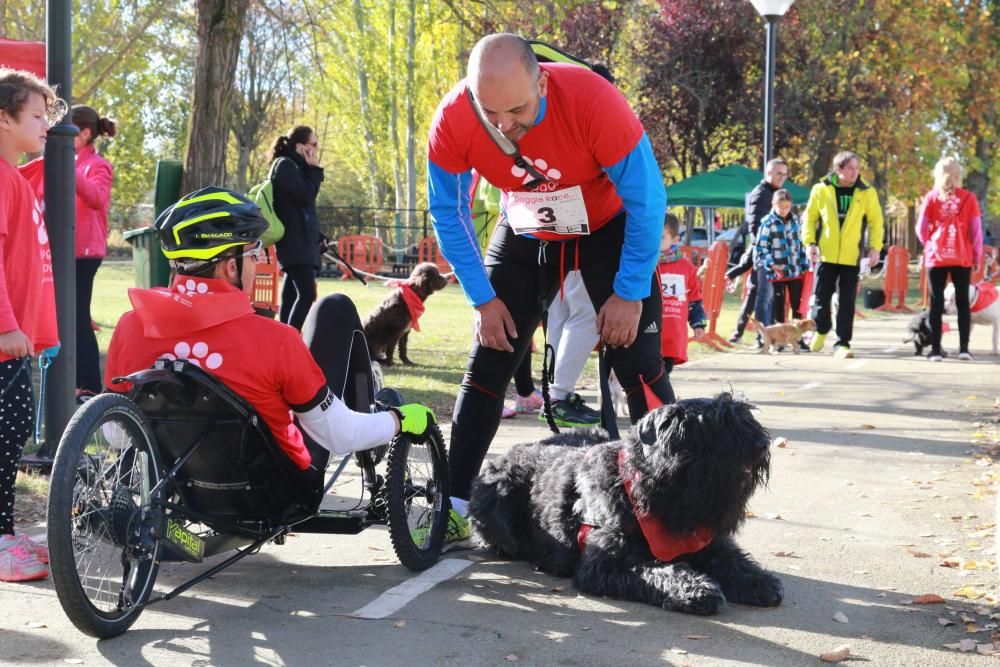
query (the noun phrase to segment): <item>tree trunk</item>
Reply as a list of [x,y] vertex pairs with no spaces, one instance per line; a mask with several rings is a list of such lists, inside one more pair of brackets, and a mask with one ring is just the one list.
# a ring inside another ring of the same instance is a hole
[[197,0],[198,48],[195,64],[195,79],[185,173],[182,182],[182,190],[186,192],[212,185],[222,185],[225,181],[225,157],[229,129],[228,122],[238,56],[249,0]]
[[[397,70],[396,55],[396,20],[395,16],[396,0],[389,0],[388,15],[388,32],[390,99],[390,137],[392,148],[392,156],[391,160],[393,172],[394,194],[394,205],[396,209],[403,208],[403,199],[404,195],[401,174],[401,167],[399,157],[399,147],[397,77],[395,75]],[[399,238],[396,245],[400,244]]]
[[980,205],[984,220],[990,217],[987,206],[990,182],[989,172],[993,164],[992,144],[981,136],[975,142],[975,155],[982,166],[980,169],[969,169],[965,181],[965,187],[975,195]]
[[406,109],[407,122],[406,137],[407,207],[409,211],[407,215],[410,227],[415,224],[415,215],[417,191],[417,175],[415,155],[416,131],[414,113],[414,99],[416,92],[414,88],[415,54],[415,44],[416,4],[415,0],[409,0],[408,33],[407,45]]
[[840,124],[835,119],[835,110],[824,113],[820,138],[815,157],[811,167],[810,184],[814,184],[820,181],[828,172],[834,156],[837,151],[836,142],[839,136]]
[[[363,123],[363,128],[369,177],[371,206],[380,207],[384,204],[382,186],[374,156],[375,148],[374,134],[372,128],[367,69],[364,59],[364,46],[358,43],[356,54],[356,63],[359,91],[359,99]],[[353,0],[354,15],[358,36],[365,36],[369,29],[360,0]]]

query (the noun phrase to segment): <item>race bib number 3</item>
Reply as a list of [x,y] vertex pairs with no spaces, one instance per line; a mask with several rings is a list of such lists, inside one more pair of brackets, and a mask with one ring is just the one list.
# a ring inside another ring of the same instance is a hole
[[515,234],[526,234],[538,232],[546,232],[571,235],[589,235],[589,222],[580,185],[549,192],[506,192],[506,213],[508,221]]

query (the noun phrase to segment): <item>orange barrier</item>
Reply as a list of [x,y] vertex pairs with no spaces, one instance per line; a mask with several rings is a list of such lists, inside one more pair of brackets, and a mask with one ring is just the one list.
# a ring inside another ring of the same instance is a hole
[[276,256],[275,249],[273,246],[265,249],[266,261],[258,262],[256,266],[256,276],[254,280],[252,304],[255,309],[263,314],[268,314],[272,317],[278,313],[279,283],[280,268]]
[[696,268],[700,268],[701,264],[705,261],[708,254],[708,248],[697,246],[678,246],[678,248],[684,257],[690,261]]
[[[908,272],[909,252],[901,246],[890,246],[886,258],[886,267],[883,288],[885,295],[885,303],[875,310],[912,313],[912,309],[904,305],[908,290]],[[897,299],[894,306],[893,298]]]
[[[418,262],[431,262],[435,264],[441,273],[453,273],[453,269],[441,253],[435,237],[425,237],[417,244]],[[458,282],[453,274],[450,278],[450,282]]]
[[[382,244],[375,236],[359,234],[357,235],[346,235],[339,238],[337,242],[338,252],[341,257],[353,267],[361,271],[374,274],[381,269],[383,263]],[[352,277],[351,272],[345,267],[342,272],[341,279],[346,280]]]
[[726,280],[725,275],[729,253],[727,243],[720,241],[715,241],[707,253],[705,272],[702,283],[703,306],[709,322],[708,330],[699,342],[719,350],[723,350],[734,346],[716,332],[717,322],[721,312]]

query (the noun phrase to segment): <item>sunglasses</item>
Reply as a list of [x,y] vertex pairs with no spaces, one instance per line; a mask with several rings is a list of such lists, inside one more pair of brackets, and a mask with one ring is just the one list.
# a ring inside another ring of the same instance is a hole
[[264,253],[262,242],[259,238],[254,247],[249,250],[245,250],[237,255],[238,257],[249,256],[257,263],[264,261],[267,261],[267,257]]

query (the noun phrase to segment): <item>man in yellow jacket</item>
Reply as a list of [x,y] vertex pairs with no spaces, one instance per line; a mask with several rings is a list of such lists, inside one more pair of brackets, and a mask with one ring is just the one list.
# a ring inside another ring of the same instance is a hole
[[810,262],[820,262],[816,275],[814,317],[818,330],[812,341],[812,351],[817,352],[823,348],[826,336],[832,327],[831,302],[834,290],[840,293],[836,325],[837,341],[833,349],[837,358],[852,358],[851,343],[861,257],[865,256],[866,230],[868,247],[867,256],[869,265],[874,266],[878,262],[883,243],[884,221],[876,190],[859,178],[860,160],[854,152],[842,151],[833,158],[833,171],[812,187],[802,228],[803,243],[807,246]]

